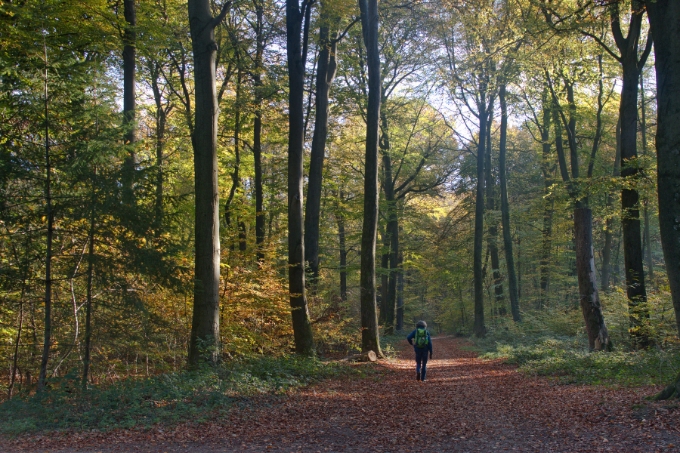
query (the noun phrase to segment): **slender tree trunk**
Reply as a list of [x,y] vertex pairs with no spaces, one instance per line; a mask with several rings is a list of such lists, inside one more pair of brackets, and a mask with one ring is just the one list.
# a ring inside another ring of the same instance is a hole
[[[232,207],[235,196],[241,184],[240,175],[240,162],[241,164],[240,147],[241,117],[241,84],[242,80],[241,61],[236,62],[239,65],[237,77],[236,88],[233,137],[234,141],[234,168],[231,175],[232,183],[224,208],[225,214],[225,222],[227,227],[232,226]],[[235,222],[238,230],[238,217]],[[232,251],[234,246],[232,242]],[[236,60],[239,60],[238,55]]]
[[634,184],[641,176],[637,160],[638,92],[639,76],[646,59],[647,49],[640,57],[638,53],[644,9],[638,0],[632,0],[630,5],[631,11],[628,27],[628,36],[624,37],[621,29],[620,6],[618,2],[610,4],[612,35],[621,54],[620,61],[623,73],[619,114],[621,125],[621,177],[632,183],[624,186],[621,193],[622,219],[625,273],[630,321],[630,334],[640,346],[648,346],[651,340],[644,328],[644,319],[649,317],[646,292],[642,252],[641,228],[639,214],[639,194]]
[[576,250],[577,270],[580,298],[580,304],[585,321],[589,342],[590,349],[599,351],[611,349],[608,333],[604,320],[597,288],[592,239],[592,213],[590,209],[577,203],[574,213],[574,219]]
[[397,284],[397,296],[396,319],[396,331],[401,332],[404,327],[404,302],[403,298],[404,288],[404,282],[403,259],[403,251],[400,250],[398,266],[399,270]]
[[18,364],[19,347],[20,345],[23,325],[24,317],[24,301],[26,286],[26,279],[27,275],[24,274],[22,281],[22,288],[19,303],[19,315],[17,331],[14,348],[9,386],[8,387],[8,400],[12,398],[15,383]]
[[[234,130],[234,147],[236,159],[233,175],[233,185],[229,201],[233,201],[233,196],[241,184],[240,175],[240,152],[241,132],[242,122],[241,118],[242,98],[242,73],[239,66],[237,78],[236,101],[235,123]],[[241,219],[237,219],[237,225],[238,247],[239,251],[245,253],[247,250],[247,231],[245,222]],[[227,206],[225,210],[228,215],[230,211],[231,206]],[[226,224],[229,225],[228,219]]]
[[485,151],[487,123],[488,116],[486,109],[486,93],[482,89],[481,98],[479,105],[479,135],[477,153],[477,177],[475,211],[474,242],[473,251],[474,291],[474,318],[473,333],[478,337],[484,337],[486,334],[486,329],[484,321],[484,290],[483,286],[484,276],[482,261],[483,238],[484,234],[484,201]]
[[[336,211],[336,219],[338,227],[339,253],[340,277],[340,297],[343,302],[347,302],[347,253],[346,244],[345,221],[344,216],[339,207]],[[344,198],[342,192],[339,193],[340,199]]]
[[501,216],[506,264],[508,275],[509,294],[510,298],[512,315],[515,322],[521,321],[521,316],[519,306],[519,300],[513,252],[512,237],[510,227],[510,215],[507,189],[506,166],[507,142],[507,134],[508,118],[506,96],[506,87],[504,84],[499,87],[499,97],[501,109],[500,141],[499,152],[499,173],[501,196]]
[[362,232],[361,265],[360,285],[361,289],[361,308],[362,352],[373,350],[378,356],[382,356],[379,341],[378,323],[376,309],[375,262],[379,200],[378,169],[378,149],[381,95],[380,64],[378,41],[378,29],[379,25],[378,4],[377,0],[358,0],[361,13],[361,18],[363,37],[367,52],[368,80],[368,100],[367,117],[364,194],[364,215]]
[[133,205],[135,200],[133,187],[135,178],[136,164],[136,155],[134,146],[136,138],[135,110],[136,94],[136,10],[135,0],[124,0],[124,15],[126,23],[123,39],[124,46],[123,51],[123,109],[124,141],[129,152],[124,161],[122,179],[123,200],[126,205]]
[[500,269],[500,262],[498,246],[498,225],[496,215],[496,192],[495,194],[496,181],[493,172],[492,160],[491,129],[492,125],[493,111],[490,111],[485,137],[487,142],[486,146],[485,161],[485,191],[486,211],[488,224],[487,237],[487,246],[491,260],[494,295],[494,305],[501,315],[505,314],[503,284]]
[[[649,201],[646,197],[643,203],[644,228],[643,235],[645,254],[644,252],[648,273],[649,280],[654,286],[654,271],[653,266],[652,251],[649,208],[648,207]],[[642,143],[642,152],[643,156],[647,156],[647,146],[648,148],[647,137],[646,108],[646,104],[644,86],[644,75],[642,69],[640,72],[640,89],[641,99],[640,124]]]
[[164,191],[163,182],[164,176],[163,172],[164,160],[165,135],[167,119],[167,112],[162,103],[162,94],[158,82],[160,75],[159,63],[151,63],[152,77],[152,89],[156,110],[155,120],[156,126],[156,135],[155,139],[156,155],[156,182],[154,228],[154,236],[157,238],[161,236],[164,213],[163,204],[163,195]]
[[328,128],[329,106],[329,92],[336,73],[336,56],[337,44],[335,40],[336,32],[331,33],[328,24],[323,24],[320,29],[319,42],[321,49],[318,60],[316,82],[316,116],[311,148],[310,165],[305,216],[305,252],[311,275],[310,279],[315,283],[319,275],[319,230],[321,203],[323,168]]
[[390,254],[389,252],[391,243],[386,226],[380,230],[383,244],[383,252],[381,256],[380,280],[381,278],[380,290],[378,294],[380,310],[379,317],[379,323],[383,326],[386,322],[388,309],[387,305],[389,302],[389,260]]
[[[304,131],[304,108],[303,104],[307,33],[305,31],[301,47],[301,38],[303,18],[308,17],[310,5],[305,1],[301,12],[298,0],[286,0],[287,48],[289,83],[289,135],[288,158],[288,240],[289,292],[296,353],[304,355],[314,355],[314,344],[305,291],[305,262],[303,227],[303,153]],[[305,19],[305,30],[310,23]]]
[[45,63],[44,72],[44,125],[45,141],[44,145],[45,157],[45,212],[47,221],[46,238],[45,267],[45,287],[44,302],[45,306],[44,321],[44,338],[38,386],[38,391],[44,390],[46,384],[47,374],[47,368],[51,344],[52,322],[51,310],[52,306],[52,270],[51,270],[53,250],[52,249],[54,230],[54,213],[52,195],[52,165],[51,161],[49,131],[50,127],[49,118],[48,68],[48,62],[47,47],[43,42]]
[[541,134],[542,144],[542,170],[544,178],[544,203],[543,216],[542,245],[540,267],[540,283],[541,295],[539,305],[541,309],[547,302],[550,285],[550,276],[552,249],[552,229],[554,209],[554,198],[551,194],[554,181],[554,176],[555,166],[552,162],[550,137],[550,133],[552,110],[547,91],[543,95],[543,105]]
[[[612,252],[614,222],[612,218],[608,217],[605,221],[605,242],[602,254],[602,285],[603,291],[608,292],[610,287],[612,264],[611,256]],[[621,139],[621,123],[619,119],[616,128],[616,151],[613,172],[614,177],[620,177],[621,148]],[[613,204],[613,197],[611,193],[607,193],[605,204],[608,211]]]
[[[578,150],[576,138],[576,107],[574,96],[573,84],[565,79],[568,107],[568,118],[563,112],[552,86],[551,89],[555,110],[556,149],[559,167],[563,180],[567,184],[568,192],[574,204],[574,243],[576,255],[576,272],[578,280],[580,305],[582,310],[589,340],[589,346],[591,350],[611,350],[611,345],[605,324],[597,288],[596,273],[594,261],[592,234],[592,213],[588,205],[588,198],[583,196],[578,185],[579,175],[579,167]],[[571,177],[567,168],[565,152],[563,145],[561,125],[565,127],[567,133],[570,155]],[[591,160],[595,157],[593,153]]]
[[394,326],[397,298],[397,286],[398,276],[400,272],[399,263],[399,256],[400,252],[399,247],[399,228],[398,219],[396,213],[396,201],[395,204],[393,217],[388,223],[387,228],[389,232],[390,244],[390,269],[388,285],[388,300],[386,305],[387,311],[386,316],[385,333],[390,336],[394,331]]
[[256,49],[254,79],[256,105],[254,117],[253,134],[253,150],[254,162],[255,208],[256,214],[255,225],[256,247],[256,255],[259,262],[263,261],[265,257],[263,248],[265,239],[266,227],[263,197],[262,147],[261,143],[262,131],[262,108],[263,100],[261,71],[263,71],[263,58],[265,46],[264,33],[264,1],[255,1],[256,17]]
[[[237,74],[237,81],[236,88],[234,138],[235,167],[232,176],[233,180],[233,184],[225,211],[227,218],[227,227],[230,222],[229,215],[235,192],[241,186],[240,171],[240,152],[242,117],[241,112],[243,100],[242,99],[242,80],[243,76],[242,72],[240,59],[237,58],[238,69]],[[240,252],[247,252],[247,245],[246,226],[243,220],[237,218],[237,225],[238,247]]]
[[90,224],[88,235],[88,260],[87,277],[86,300],[85,338],[84,343],[83,373],[82,376],[82,388],[87,390],[89,375],[89,371],[91,363],[91,349],[92,327],[91,319],[92,317],[92,296],[94,265],[94,251],[95,229],[95,193],[93,184],[91,205]]
[[[639,193],[633,186],[621,190],[623,243],[626,284],[630,315],[631,335],[643,347],[648,346],[651,340],[648,333],[643,330],[644,319],[649,318],[642,253],[641,229],[639,211]],[[638,61],[631,61],[632,68],[627,68],[624,64],[624,71],[620,110],[621,124],[621,160],[622,164],[621,177],[630,181],[639,179],[640,174],[637,161],[637,90],[639,75],[636,65]]]
[[383,259],[383,265],[386,269],[389,261],[389,272],[383,276],[383,285],[387,283],[386,288],[383,286],[383,303],[384,315],[381,313],[385,334],[389,335],[393,333],[394,329],[396,298],[397,263],[399,252],[399,236],[396,203],[390,150],[389,127],[385,113],[381,110],[381,138],[379,144],[382,153],[383,171],[383,190],[385,194],[385,200],[387,207],[387,215],[386,234],[384,239],[388,252],[388,260]]
[[678,329],[680,333],[680,258],[680,184],[680,127],[680,76],[680,49],[677,45],[680,41],[680,2],[673,0],[657,0],[653,2],[646,2],[650,25],[654,41],[655,65],[657,84],[657,130],[656,134],[659,222],[664,257]]
[[217,136],[218,110],[216,91],[215,63],[217,46],[214,40],[214,29],[222,21],[230,6],[229,2],[225,3],[218,17],[212,17],[210,0],[188,0],[188,10],[194,60],[195,98],[195,123],[192,141],[194,152],[195,192],[195,270],[193,315],[188,360],[190,368],[197,368],[199,363],[207,361],[216,362],[219,358],[219,293],[220,271],[219,204],[217,151]]
[[241,220],[238,224],[238,231],[239,251],[242,252],[246,252],[247,250],[247,228],[245,222]]
[[266,232],[266,223],[263,199],[262,151],[261,142],[262,121],[261,100],[258,104],[258,109],[255,113],[254,126],[253,155],[254,153],[254,165],[255,205],[256,212],[255,227],[256,242],[257,252],[256,252],[258,261],[262,262],[266,258],[263,250]]

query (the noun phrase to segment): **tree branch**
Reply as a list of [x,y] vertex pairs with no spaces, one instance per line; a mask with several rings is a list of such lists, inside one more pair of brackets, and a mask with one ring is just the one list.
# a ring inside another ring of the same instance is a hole
[[232,1],[230,0],[223,4],[223,5],[218,16],[212,19],[208,26],[212,28],[212,29],[216,28],[224,19],[228,13],[232,3]]

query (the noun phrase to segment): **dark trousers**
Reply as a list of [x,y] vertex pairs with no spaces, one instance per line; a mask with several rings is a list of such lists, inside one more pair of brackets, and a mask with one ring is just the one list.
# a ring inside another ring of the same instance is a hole
[[416,372],[420,373],[421,379],[424,380],[426,376],[426,369],[428,358],[428,348],[419,348],[415,348]]

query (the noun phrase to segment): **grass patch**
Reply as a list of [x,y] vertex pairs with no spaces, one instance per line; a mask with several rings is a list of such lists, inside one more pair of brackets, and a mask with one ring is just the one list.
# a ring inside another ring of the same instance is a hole
[[486,354],[482,357],[494,358],[503,357],[507,362],[519,365],[520,371],[530,374],[552,377],[561,383],[572,383],[598,385],[620,385],[627,386],[650,385],[664,385],[671,381],[680,368],[680,354],[676,351],[651,350],[627,352],[623,351],[605,352],[590,352],[569,341],[548,339],[531,346],[521,346],[499,345],[496,352]]
[[561,383],[619,386],[666,385],[674,379],[680,369],[680,350],[676,344],[666,343],[664,347],[647,350],[630,350],[621,340],[614,352],[589,352],[587,341],[578,311],[573,312],[557,311],[549,311],[533,317],[526,317],[524,322],[515,325],[512,321],[503,322],[491,329],[486,338],[482,339],[471,338],[483,358],[503,358],[509,363],[517,364],[521,372],[534,375],[547,376]]
[[366,374],[366,368],[293,356],[249,358],[196,372],[169,373],[145,379],[131,379],[82,391],[76,374],[69,374],[63,378],[52,380],[50,388],[40,394],[20,395],[0,405],[0,434],[11,435],[42,431],[69,430],[110,430],[118,428],[145,428],[159,423],[170,424],[188,420],[199,422],[225,415],[237,398],[259,394],[278,394],[330,377]]

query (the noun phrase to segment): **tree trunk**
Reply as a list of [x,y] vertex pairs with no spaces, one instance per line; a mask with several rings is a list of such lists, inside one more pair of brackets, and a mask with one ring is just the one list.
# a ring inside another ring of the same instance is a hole
[[[592,239],[592,213],[588,205],[588,198],[583,196],[578,183],[579,173],[578,149],[576,135],[576,108],[573,85],[570,81],[565,80],[569,113],[567,118],[551,85],[551,90],[554,104],[556,147],[559,169],[574,205],[574,243],[576,254],[576,270],[579,287],[580,302],[589,340],[589,346],[591,350],[611,350],[611,345],[605,324],[597,288]],[[565,152],[562,139],[562,125],[566,129],[570,154],[571,177],[567,168]],[[596,147],[590,159],[594,159]]]
[[38,391],[44,390],[46,384],[47,374],[47,367],[51,345],[52,321],[51,311],[52,305],[52,270],[51,270],[53,250],[52,249],[54,230],[54,213],[52,195],[52,165],[51,161],[49,133],[50,128],[49,117],[48,69],[48,58],[46,45],[44,43],[44,56],[45,60],[44,75],[44,123],[45,141],[44,145],[45,157],[45,213],[47,221],[46,238],[45,267],[45,287],[44,302],[45,306],[44,319],[44,336],[43,349],[39,374]]
[[255,226],[256,244],[257,250],[256,255],[258,261],[262,262],[266,258],[263,250],[266,231],[266,222],[264,209],[263,196],[262,152],[261,141],[262,121],[261,100],[258,104],[258,108],[255,114],[254,125],[254,134],[253,147],[254,163],[255,207],[256,213]]
[[264,209],[263,194],[262,151],[261,139],[262,135],[262,107],[264,94],[262,84],[263,58],[265,46],[264,25],[264,2],[256,1],[254,4],[256,12],[256,46],[255,65],[253,77],[255,92],[255,106],[253,130],[254,185],[255,197],[255,206],[256,216],[255,221],[256,255],[258,262],[264,261],[265,256],[263,250],[266,232],[266,222]]
[[506,166],[507,142],[507,134],[508,118],[506,96],[506,87],[503,83],[499,90],[499,97],[501,109],[500,141],[499,150],[499,173],[501,196],[501,216],[506,264],[508,275],[509,294],[510,298],[512,316],[515,322],[521,321],[521,316],[519,308],[519,301],[512,243],[512,237],[510,227],[510,215],[507,189]]
[[358,0],[361,13],[361,18],[363,37],[367,52],[368,80],[368,99],[367,116],[364,194],[364,215],[362,233],[360,287],[361,285],[361,310],[362,352],[373,350],[378,356],[382,356],[380,348],[376,304],[375,265],[376,243],[379,201],[378,168],[378,149],[381,95],[380,62],[378,43],[378,33],[379,21],[377,0]]
[[484,172],[486,134],[487,126],[486,95],[482,89],[481,98],[479,105],[479,133],[477,153],[477,176],[475,210],[474,243],[473,250],[474,288],[474,318],[473,333],[478,337],[484,337],[486,334],[486,329],[484,321],[484,300],[483,285],[484,275],[482,263],[482,254],[484,230]]
[[[394,181],[392,171],[392,164],[390,150],[389,127],[385,113],[381,110],[381,137],[379,145],[382,153],[383,171],[383,182],[382,186],[385,194],[385,200],[387,207],[387,220],[385,244],[389,251],[389,272],[383,277],[384,283],[387,282],[387,288],[383,290],[384,301],[382,305],[385,311],[384,315],[381,314],[384,324],[385,333],[388,335],[392,334],[394,330],[395,309],[396,303],[396,278],[399,242],[399,238]],[[387,267],[387,262],[383,262],[384,266]]]
[[135,108],[136,98],[136,23],[136,9],[135,0],[124,0],[124,17],[126,22],[123,39],[124,46],[123,51],[123,112],[124,142],[128,150],[128,154],[123,162],[122,185],[123,202],[130,207],[135,201],[133,186],[135,178],[136,166],[136,155],[134,146],[136,139]]
[[394,324],[397,299],[397,287],[398,275],[400,274],[399,261],[400,252],[399,249],[399,226],[396,211],[396,203],[395,201],[394,213],[387,225],[390,241],[390,267],[388,287],[388,300],[386,305],[387,309],[385,328],[385,333],[391,335],[394,331]]
[[[612,268],[611,260],[611,256],[613,240],[613,219],[609,216],[605,221],[605,242],[602,254],[602,287],[603,291],[608,292],[610,287],[611,272]],[[621,123],[619,119],[616,128],[616,152],[613,172],[613,176],[616,177],[620,176],[621,148],[620,131],[621,133]],[[613,198],[611,194],[607,192],[605,204],[608,210],[613,205]]]
[[92,296],[94,265],[94,250],[95,228],[95,192],[93,183],[92,198],[92,207],[90,217],[90,225],[88,235],[88,260],[87,277],[86,300],[85,338],[84,343],[83,371],[81,384],[83,389],[87,389],[89,375],[89,371],[91,363],[91,349],[92,327],[91,319],[92,317]]
[[654,401],[666,400],[671,399],[676,399],[680,398],[680,372],[674,379],[672,383],[663,390],[651,398]]
[[491,260],[494,295],[494,304],[500,315],[505,314],[504,299],[504,294],[500,269],[500,263],[498,245],[498,225],[496,217],[495,190],[496,182],[492,170],[492,159],[491,132],[493,113],[491,110],[488,115],[489,119],[485,136],[486,141],[485,166],[485,191],[486,211],[488,224],[487,239],[487,246]]
[[[303,99],[306,56],[302,46],[306,49],[306,41],[301,46],[301,38],[303,18],[308,16],[309,4],[305,1],[301,12],[298,0],[286,0],[287,57],[289,80],[289,135],[288,158],[288,256],[290,301],[296,353],[304,355],[314,355],[314,343],[305,291],[305,275],[303,225],[303,169],[304,111]],[[305,29],[309,24],[305,20]],[[308,36],[305,32],[303,39]]]
[[16,377],[18,364],[19,348],[21,341],[24,317],[24,301],[26,290],[27,268],[22,279],[22,286],[19,304],[19,315],[17,331],[14,347],[11,370],[10,381],[8,388],[8,400],[12,398]]
[[396,331],[401,332],[404,327],[404,302],[403,300],[404,284],[403,257],[403,251],[400,251],[399,257],[399,261],[398,265],[399,269],[397,285],[397,296],[396,319]]
[[657,82],[657,132],[656,136],[659,215],[659,223],[665,262],[675,312],[677,328],[680,333],[680,258],[680,184],[680,120],[680,49],[677,45],[680,41],[680,2],[673,0],[657,0],[653,2],[646,2],[654,43],[656,78]]
[[574,219],[577,267],[577,271],[580,299],[580,304],[585,321],[589,342],[590,349],[595,351],[612,350],[604,320],[597,288],[592,239],[592,213],[589,208],[581,206],[577,203],[574,213]]
[[639,1],[633,0],[630,5],[631,11],[627,37],[623,37],[619,13],[620,7],[618,2],[611,5],[611,26],[615,42],[621,54],[620,61],[623,73],[619,114],[621,125],[621,177],[633,183],[622,189],[621,195],[625,274],[630,320],[630,334],[640,346],[648,346],[651,340],[644,327],[644,320],[649,317],[645,284],[642,251],[641,229],[639,211],[639,195],[634,183],[641,175],[637,158],[637,136],[638,116],[637,109],[639,76],[646,59],[647,51],[642,56],[638,56],[639,41],[644,11]]
[[321,203],[323,170],[328,127],[329,107],[329,91],[336,72],[336,56],[337,44],[335,40],[336,32],[330,33],[328,24],[323,24],[320,29],[319,42],[321,49],[318,60],[316,82],[316,116],[311,148],[309,177],[305,216],[305,253],[311,274],[310,281],[316,282],[319,275],[319,230]]
[[389,259],[390,255],[389,253],[391,242],[386,227],[381,229],[381,234],[383,245],[383,252],[381,255],[380,280],[381,280],[380,286],[380,290],[377,296],[379,303],[380,310],[379,315],[379,324],[384,325],[385,323],[388,310],[387,305],[389,301]]
[[[646,199],[643,202],[644,208],[643,213],[645,225],[644,226],[643,237],[645,253],[644,254],[647,267],[649,280],[654,287],[654,272],[651,245],[650,224],[650,219],[648,205],[650,200]],[[647,156],[647,133],[646,110],[646,102],[644,88],[644,75],[642,69],[640,72],[640,89],[641,99],[640,122],[642,145],[642,152],[643,156]]]
[[154,227],[154,235],[157,239],[161,236],[164,213],[163,204],[163,195],[164,191],[163,182],[164,177],[163,173],[164,157],[165,134],[167,119],[167,112],[163,105],[162,98],[162,94],[158,82],[160,75],[160,63],[151,63],[150,67],[152,74],[151,84],[156,108],[155,122],[156,130],[155,144],[156,150],[156,176],[155,211],[153,229]]
[[[242,76],[241,63],[237,53],[237,65],[239,66],[237,76],[235,99],[234,126],[233,134],[234,144],[234,168],[231,175],[232,183],[224,208],[225,214],[225,223],[228,228],[232,225],[232,205],[237,192],[241,184],[240,175],[240,165],[241,161],[240,152],[241,112]],[[238,231],[237,233],[240,239],[238,216],[235,223]],[[232,242],[231,248],[233,251],[234,245]]]
[[220,269],[219,208],[217,149],[217,137],[218,109],[216,93],[215,63],[217,46],[214,40],[214,29],[223,19],[230,5],[226,3],[217,17],[212,18],[210,0],[188,0],[188,10],[194,60],[195,98],[195,125],[192,140],[194,151],[195,189],[195,273],[193,315],[188,360],[190,368],[197,368],[200,362],[216,362],[219,357],[219,291]]
[[[343,302],[347,302],[347,273],[346,269],[347,265],[347,255],[346,242],[345,223],[344,216],[340,209],[336,209],[336,219],[338,227],[339,254],[340,276],[340,297]],[[338,195],[343,198],[342,192]]]
[[[610,289],[611,265],[611,256],[613,237],[612,231],[613,225],[613,219],[609,216],[605,221],[605,241],[602,253],[602,262],[601,285],[602,289],[605,293],[609,293]],[[608,193],[605,196],[605,205],[607,209],[610,208],[613,202],[612,195]]]
[[242,252],[246,252],[247,250],[247,228],[245,222],[241,220],[238,224],[238,231],[239,251]]
[[541,138],[542,142],[542,170],[544,178],[544,202],[543,215],[542,244],[540,266],[540,285],[541,293],[540,297],[539,308],[543,307],[547,301],[550,284],[550,276],[552,249],[552,228],[554,209],[554,198],[551,194],[554,181],[554,176],[555,166],[552,162],[550,137],[550,133],[552,110],[547,91],[543,95]]

